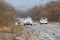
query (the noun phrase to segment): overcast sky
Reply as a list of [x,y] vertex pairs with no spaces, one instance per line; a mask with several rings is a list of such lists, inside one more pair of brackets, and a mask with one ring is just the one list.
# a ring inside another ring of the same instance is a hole
[[27,10],[28,9],[38,5],[43,5],[47,3],[48,2],[53,1],[55,0],[7,0],[5,1],[9,3],[17,9]]

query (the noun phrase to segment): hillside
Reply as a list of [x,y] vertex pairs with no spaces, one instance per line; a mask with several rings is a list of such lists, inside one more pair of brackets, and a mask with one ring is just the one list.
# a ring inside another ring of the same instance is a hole
[[14,8],[10,5],[4,2],[5,1],[0,1],[0,25],[7,25],[12,23],[10,22],[14,22],[14,17],[16,16],[14,16],[16,12]]

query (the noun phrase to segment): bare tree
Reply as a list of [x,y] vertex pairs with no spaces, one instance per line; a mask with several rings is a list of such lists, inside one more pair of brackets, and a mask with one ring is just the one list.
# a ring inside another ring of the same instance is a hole
[[57,22],[58,22],[60,15],[60,1],[53,1],[48,3],[44,6],[37,6],[30,10],[29,9],[30,13],[34,19],[39,19],[41,17],[47,17],[49,20],[50,21],[54,22],[52,21]]
[[14,21],[15,15],[15,10],[12,6],[8,4],[3,1],[1,2],[0,3],[0,25],[9,25]]

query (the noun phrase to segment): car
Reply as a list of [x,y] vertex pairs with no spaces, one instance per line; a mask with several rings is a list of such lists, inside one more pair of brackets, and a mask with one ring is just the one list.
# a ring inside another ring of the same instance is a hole
[[18,25],[24,25],[24,18],[17,18],[15,19],[15,23],[16,27]]
[[32,18],[30,17],[26,18],[24,21],[24,25],[32,25]]
[[47,24],[48,23],[48,19],[45,17],[41,17],[40,22],[40,24]]

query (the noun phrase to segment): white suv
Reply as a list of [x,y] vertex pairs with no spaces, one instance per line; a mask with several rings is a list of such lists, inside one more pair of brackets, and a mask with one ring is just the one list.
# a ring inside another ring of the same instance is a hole
[[29,17],[24,20],[24,25],[32,25],[32,18]]
[[40,20],[40,24],[47,24],[48,22],[47,18],[46,17],[42,17]]

